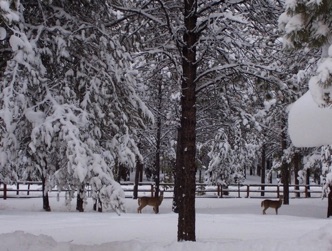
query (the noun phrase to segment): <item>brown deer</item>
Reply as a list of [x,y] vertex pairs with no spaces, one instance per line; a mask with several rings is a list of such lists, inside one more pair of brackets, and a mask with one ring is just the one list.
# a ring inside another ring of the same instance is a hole
[[281,194],[279,197],[279,200],[271,200],[267,199],[262,201],[261,203],[261,207],[264,207],[263,212],[263,214],[266,214],[266,210],[269,208],[275,208],[276,214],[277,216],[278,212],[278,209],[281,207],[282,203],[283,197]]
[[163,191],[160,191],[160,196],[158,197],[142,197],[138,198],[138,203],[139,207],[137,209],[137,213],[142,213],[141,211],[145,206],[150,205],[148,206],[153,206],[153,210],[156,214],[160,211],[159,210],[158,206],[159,207],[163,200]]

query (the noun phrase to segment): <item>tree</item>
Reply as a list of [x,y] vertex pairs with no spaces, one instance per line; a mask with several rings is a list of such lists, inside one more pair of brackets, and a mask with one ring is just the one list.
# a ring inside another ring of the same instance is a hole
[[[178,233],[178,240],[195,240],[195,181],[196,167],[195,163],[196,151],[197,116],[196,110],[199,105],[199,95],[209,88],[226,85],[226,83],[242,84],[244,88],[246,82],[242,78],[240,82],[235,76],[249,76],[260,79],[268,80],[281,87],[285,85],[275,77],[261,74],[262,69],[269,73],[269,69],[261,62],[252,63],[248,58],[243,56],[247,50],[242,50],[238,48],[249,48],[244,38],[248,34],[246,29],[248,22],[240,15],[248,12],[248,17],[253,19],[259,17],[268,20],[268,15],[251,15],[252,11],[260,6],[267,11],[271,1],[252,1],[248,4],[244,1],[197,1],[191,0],[182,2],[170,0],[158,0],[153,1],[128,2],[124,1],[115,3],[112,5],[122,16],[128,26],[129,36],[135,41],[140,38],[140,50],[149,55],[163,55],[167,57],[172,65],[177,71],[177,82],[181,83],[180,102],[181,111],[180,116],[180,126],[178,130],[177,145],[175,201],[178,207],[179,216]],[[251,55],[255,55],[255,51],[250,51]],[[144,31],[149,31],[147,35]]]
[[316,75],[312,76],[309,82],[309,87],[315,101],[320,105],[325,105],[330,104],[330,94],[331,76],[328,74],[332,72],[330,68],[331,62],[331,43],[330,39],[331,33],[331,17],[330,13],[332,9],[332,4],[329,0],[302,2],[304,1],[295,0],[297,1],[285,1],[285,12],[280,15],[279,22],[280,29],[284,32],[284,41],[285,47],[289,49],[308,48],[318,48],[322,50],[321,58],[318,62],[317,66]]
[[[15,168],[25,168],[31,164],[45,182],[44,194],[46,197],[48,189],[56,184],[61,189],[70,190],[69,201],[74,190],[84,199],[84,188],[87,183],[92,183],[94,198],[117,210],[123,209],[123,193],[113,177],[112,169],[116,161],[135,167],[136,157],[139,152],[135,143],[136,128],[144,127],[144,117],[152,119],[152,115],[135,92],[136,84],[131,65],[131,58],[119,41],[121,37],[115,32],[116,24],[105,29],[104,23],[110,23],[118,17],[111,10],[108,2],[102,1],[44,1],[33,3],[29,1],[16,2],[16,7],[11,22],[5,20],[13,32],[9,40],[14,56],[8,61],[1,87],[1,122],[3,126],[1,141],[1,153],[4,159],[1,164],[2,172],[11,171],[5,178],[12,180],[17,180]],[[45,209],[50,209],[46,201]]]
[[184,8],[183,13],[185,30],[183,36],[182,57],[182,69],[183,73],[182,77],[181,94],[181,108],[182,108],[180,120],[181,128],[181,140],[178,144],[181,160],[181,166],[177,166],[177,171],[182,168],[181,174],[177,176],[177,183],[181,182],[179,193],[183,196],[178,218],[178,240],[195,241],[196,239],[195,228],[195,201],[196,179],[196,166],[195,162],[196,146],[196,88],[197,66],[197,59],[196,48],[199,37],[197,29],[197,14],[198,2],[194,0],[190,0],[188,1],[184,1]]
[[[331,105],[331,71],[332,60],[331,39],[330,41],[332,27],[331,24],[332,19],[331,15],[332,5],[331,1],[326,0],[318,1],[310,1],[306,2],[297,0],[298,1],[285,1],[285,12],[280,15],[279,22],[280,29],[284,32],[284,43],[286,48],[292,50],[303,48],[309,48],[307,49],[317,48],[321,50],[321,57],[317,64],[316,73],[309,79],[309,89],[314,101],[321,106]],[[322,160],[324,168],[323,169],[326,176],[330,177],[330,171],[327,151],[324,152]],[[330,187],[331,189],[332,179],[326,178],[325,191]],[[332,200],[330,195],[329,197],[328,204],[329,204],[328,208],[332,208]],[[328,211],[328,217],[330,214],[328,209]]]
[[[158,198],[160,179],[160,171],[170,173],[172,169],[172,165],[175,161],[174,148],[172,145],[176,133],[176,129],[178,122],[177,113],[178,101],[173,101],[179,91],[179,87],[174,82],[175,71],[170,62],[169,58],[162,54],[158,54],[153,57],[143,54],[135,58],[135,68],[140,71],[138,81],[144,87],[142,92],[143,100],[154,115],[155,123],[150,125],[146,129],[138,131],[140,135],[141,151],[145,165],[147,177],[155,181],[156,189],[155,194]],[[149,46],[153,46],[152,42]]]

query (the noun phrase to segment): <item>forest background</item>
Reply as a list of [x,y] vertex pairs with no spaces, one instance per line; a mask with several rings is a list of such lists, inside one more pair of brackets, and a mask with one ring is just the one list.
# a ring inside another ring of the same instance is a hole
[[156,196],[159,196],[160,171],[165,173],[168,181],[175,182],[174,211],[179,213],[178,240],[195,240],[195,186],[198,171],[202,173],[204,182],[225,185],[243,180],[247,171],[259,173],[262,184],[272,171],[279,172],[284,192],[284,203],[288,205],[290,173],[294,173],[294,184],[313,177],[327,189],[331,183],[330,174],[330,145],[311,148],[297,148],[292,145],[287,130],[287,108],[308,90],[308,81],[318,104],[322,106],[330,105],[330,69],[331,3],[327,0],[302,2],[295,0],[280,1],[276,0],[209,0],[205,1],[145,0],[141,1],[119,0],[102,1],[78,0],[69,1],[51,0],[26,1],[0,0],[0,77],[1,81],[0,106],[0,181],[6,184],[14,183],[18,180],[41,180],[43,184],[43,208],[51,211],[47,192],[55,186],[78,194],[77,209],[84,211],[85,185],[91,184],[96,206],[109,205],[116,210],[123,210],[123,197],[117,181],[127,177],[128,170],[136,170],[136,186],[144,173],[156,183]]

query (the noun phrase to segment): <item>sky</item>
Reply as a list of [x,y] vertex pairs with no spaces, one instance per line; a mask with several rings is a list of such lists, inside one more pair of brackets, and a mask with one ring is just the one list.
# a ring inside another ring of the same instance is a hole
[[233,251],[242,251],[251,250],[255,251],[280,250],[322,251],[332,250],[332,219],[326,218],[327,206],[327,200],[319,198],[319,194],[314,198],[290,198],[290,205],[282,205],[277,216],[272,208],[267,210],[267,215],[262,215],[261,198],[234,198],[237,194],[231,194],[231,198],[196,198],[196,242],[177,242],[177,215],[171,211],[171,199],[166,197],[161,205],[159,214],[154,214],[151,207],[146,207],[142,210],[142,214],[137,214],[137,201],[130,198],[125,198],[126,212],[119,216],[111,210],[101,213],[92,210],[92,203],[89,198],[84,213],[76,212],[74,205],[70,209],[64,205],[64,198],[61,194],[58,201],[55,191],[49,195],[52,211],[48,212],[42,211],[42,198],[33,198],[25,199],[11,198],[0,201],[0,250],[17,251],[79,251],[129,251],[190,251],[201,250],[218,251],[222,250]]

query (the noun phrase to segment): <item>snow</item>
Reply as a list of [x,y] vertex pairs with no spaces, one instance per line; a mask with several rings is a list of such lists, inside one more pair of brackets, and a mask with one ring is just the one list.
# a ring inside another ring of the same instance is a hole
[[297,15],[292,16],[289,20],[286,26],[285,27],[285,31],[287,34],[292,32],[294,31],[298,31],[302,29],[303,29],[303,25],[302,16],[301,14],[297,14]]
[[4,40],[6,38],[7,34],[6,30],[4,30],[6,29],[0,26],[0,40]]
[[262,215],[260,204],[262,199],[246,198],[196,198],[196,205],[196,242],[177,242],[177,215],[171,211],[172,199],[165,198],[160,208],[160,214],[154,214],[151,207],[144,208],[141,215],[136,213],[137,201],[130,198],[125,199],[127,212],[119,216],[112,211],[100,213],[93,211],[90,200],[84,213],[75,212],[74,207],[70,210],[65,206],[62,197],[58,202],[51,192],[51,200],[52,212],[46,212],[41,209],[42,199],[38,198],[21,199],[13,198],[0,201],[0,236],[1,250],[20,251],[18,250],[33,251],[45,250],[54,251],[76,251],[80,250],[89,251],[125,251],[129,250],[136,251],[184,251],[205,250],[214,251],[225,250],[229,251],[262,250],[295,250],[317,251],[332,250],[332,238],[330,231],[332,224],[331,220],[326,218],[327,201],[319,198],[310,198],[290,199],[290,205],[283,205],[279,210],[279,215],[275,215],[272,209],[267,209],[267,215]]
[[332,109],[328,107],[326,108],[320,108],[314,101],[310,91],[308,91],[290,107],[290,110],[288,118],[288,128],[290,137],[292,142],[294,146],[299,147],[316,147],[324,145],[329,145],[332,141]]

